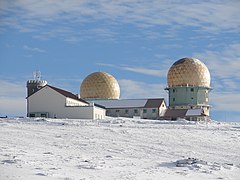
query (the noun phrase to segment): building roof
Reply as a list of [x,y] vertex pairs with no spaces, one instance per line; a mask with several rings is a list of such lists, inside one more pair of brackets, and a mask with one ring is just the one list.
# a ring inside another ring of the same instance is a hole
[[164,101],[164,99],[162,98],[157,98],[155,99],[148,99],[144,107],[147,108],[153,108],[160,107]]
[[45,85],[51,88],[64,96],[70,98],[83,102],[87,104],[90,104],[88,102],[80,98],[78,98],[78,96],[74,94],[73,94],[70,92],[56,87],[48,85]]
[[[76,100],[83,102],[87,104],[88,104],[90,103],[84,100],[85,99],[80,98],[76,95],[70,92],[56,87],[49,85],[45,85],[43,88],[47,86],[48,87],[49,87],[59,93],[66,97]],[[94,102],[94,106],[96,106],[104,109],[106,108],[102,105],[95,103]],[[37,91],[36,92],[29,96],[29,97],[36,93]],[[40,91],[42,89],[41,87]]]
[[153,108],[160,107],[164,101],[164,99],[162,98],[158,98],[154,99],[129,99],[111,100],[98,100],[92,101],[90,102],[94,102],[107,108],[108,109],[116,109],[133,108]]
[[186,114],[186,116],[199,116],[203,115],[203,110],[201,109],[189,109]]
[[164,117],[169,118],[182,118],[192,116],[204,116],[205,114],[203,113],[203,109],[167,109],[167,111],[165,113]]
[[176,118],[184,118],[186,116],[187,110],[188,109],[167,109],[167,111],[165,113],[164,117],[169,118],[167,117]]

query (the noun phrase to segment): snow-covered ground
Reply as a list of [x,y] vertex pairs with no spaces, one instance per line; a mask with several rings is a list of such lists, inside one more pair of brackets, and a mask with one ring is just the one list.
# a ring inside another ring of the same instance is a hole
[[171,179],[175,180],[186,179],[240,179],[240,123],[219,123],[215,122],[207,123],[198,123],[182,121],[175,122],[120,118],[109,118],[100,121],[84,120],[79,120],[43,119],[39,118],[31,119],[24,118],[20,119],[0,119],[0,180],[12,179],[10,180],[20,179],[24,180],[31,179],[60,179],[64,180],[81,179],[120,180],[127,179],[131,180],[138,179],[148,180]]

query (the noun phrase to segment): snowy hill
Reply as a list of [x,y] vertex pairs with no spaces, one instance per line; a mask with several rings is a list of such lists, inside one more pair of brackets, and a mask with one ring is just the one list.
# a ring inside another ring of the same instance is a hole
[[20,119],[0,119],[0,179],[3,180],[9,179],[13,180],[18,179],[60,179],[64,180],[83,179],[102,179],[106,180],[139,179],[145,180],[160,179],[239,179],[240,171],[240,123],[219,123],[215,122],[207,123],[199,123],[183,121],[170,122],[168,121],[157,121],[137,119],[118,118],[108,118],[102,121],[59,119],[43,119],[37,118],[33,119],[24,118]]

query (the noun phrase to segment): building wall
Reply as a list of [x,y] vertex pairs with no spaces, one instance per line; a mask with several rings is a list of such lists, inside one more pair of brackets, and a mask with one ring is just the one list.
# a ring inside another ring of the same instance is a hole
[[[99,112],[99,117],[103,117],[104,118],[103,114],[105,114],[105,109],[99,108],[95,106],[85,106],[89,104],[85,104],[81,102],[77,103],[76,100],[70,98],[66,98],[66,97],[60,94],[51,88],[47,86],[34,94],[27,99],[28,107],[27,111],[28,115],[31,113],[35,113],[40,112],[47,113],[49,118],[60,118],[81,119],[95,119],[94,114],[98,114]],[[70,101],[71,106],[66,106]],[[74,103],[77,106],[73,106]],[[78,106],[82,104],[83,106]]]
[[27,98],[28,104],[28,114],[34,112],[48,112],[49,117],[52,118],[58,116],[64,112],[65,102],[66,101],[64,96],[58,93],[54,90],[47,86],[38,91],[31,96]]
[[186,105],[192,104],[195,105],[208,105],[208,100],[209,88],[199,87],[193,87],[186,86],[182,87],[177,87],[169,88],[169,106]]
[[167,109],[167,106],[164,100],[163,102],[159,108],[159,117],[165,116],[164,115]]
[[207,108],[206,106],[201,108],[203,109],[205,115],[210,116],[210,107],[208,106]]
[[93,119],[105,119],[106,111],[105,109],[100,108],[96,106],[94,106],[93,113]]
[[27,96],[29,96],[36,92],[46,85],[47,85],[47,81],[41,80],[30,80],[28,81],[27,82]]
[[61,118],[78,119],[104,119],[105,117],[106,110],[95,106],[89,105],[91,106],[74,106],[76,107],[70,106],[65,108],[64,113],[61,117]]
[[78,101],[74,99],[66,97],[66,106],[88,106],[88,104],[83,102]]
[[140,117],[144,119],[158,119],[162,116],[163,116],[166,110],[166,105],[167,104],[163,103],[164,105],[159,106],[161,107],[149,108],[143,108],[145,107],[137,108],[117,108],[107,109],[107,113],[106,114],[107,116],[118,117],[127,117],[131,118],[136,117]]
[[160,109],[158,108],[144,108],[143,107],[142,112],[141,118],[146,119],[158,119],[159,117]]

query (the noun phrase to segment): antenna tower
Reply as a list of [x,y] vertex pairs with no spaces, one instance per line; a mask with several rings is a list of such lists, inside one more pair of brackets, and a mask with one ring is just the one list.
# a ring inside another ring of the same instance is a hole
[[41,73],[38,69],[37,71],[33,72],[33,76],[35,81],[40,81],[41,79]]

